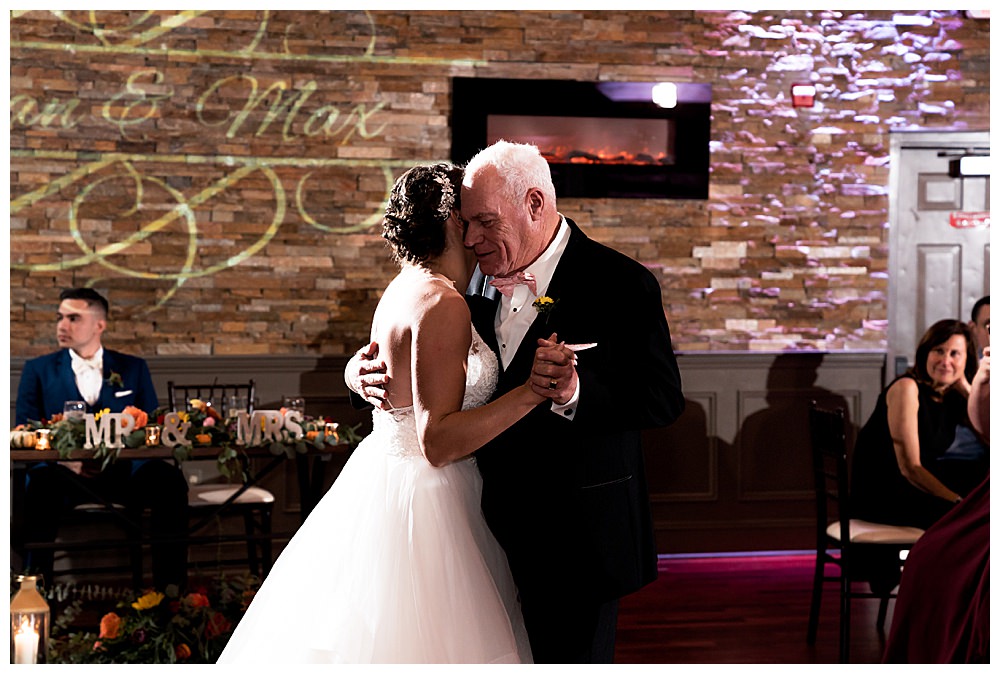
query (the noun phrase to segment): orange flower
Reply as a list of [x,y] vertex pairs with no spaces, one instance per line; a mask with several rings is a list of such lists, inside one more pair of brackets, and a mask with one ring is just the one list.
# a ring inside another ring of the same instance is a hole
[[195,435],[195,439],[198,443],[203,445],[207,445],[211,443],[211,435],[203,433]]
[[305,437],[309,440],[313,440],[319,435],[319,431],[315,430],[311,430],[307,432]]
[[100,627],[99,638],[104,639],[116,639],[119,633],[121,625],[121,618],[115,612],[111,612],[104,615],[100,622]]
[[193,608],[201,608],[210,606],[209,598],[205,594],[197,592],[187,594],[184,600],[185,604]]
[[181,643],[175,647],[175,655],[178,660],[185,660],[191,657],[191,649],[187,644]]
[[134,417],[135,423],[134,430],[139,430],[146,426],[148,422],[148,416],[146,412],[134,406],[128,406],[122,411]]
[[231,624],[227,618],[221,613],[213,613],[205,627],[205,634],[207,638],[211,639],[226,633],[231,629]]

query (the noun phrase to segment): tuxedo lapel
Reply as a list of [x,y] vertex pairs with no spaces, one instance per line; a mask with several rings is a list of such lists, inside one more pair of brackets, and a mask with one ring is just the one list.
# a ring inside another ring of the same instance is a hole
[[68,349],[64,349],[58,355],[54,361],[55,373],[55,380],[59,382],[59,386],[66,394],[60,397],[64,400],[83,400],[83,397],[78,388],[76,382],[76,377],[72,367],[72,359]]
[[115,386],[108,384],[108,381],[111,376],[112,372],[116,372],[121,376],[121,370],[120,365],[115,357],[114,353],[105,348],[102,360],[102,379],[100,392],[98,400],[94,407],[101,409],[114,409],[113,404],[116,390]]

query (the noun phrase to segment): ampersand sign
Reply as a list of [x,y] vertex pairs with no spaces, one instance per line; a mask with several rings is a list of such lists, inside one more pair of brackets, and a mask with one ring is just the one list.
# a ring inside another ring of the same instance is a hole
[[178,445],[190,445],[191,441],[187,439],[186,435],[191,425],[188,421],[181,422],[180,416],[176,413],[169,413],[164,418],[164,424],[161,439],[162,444],[171,447]]

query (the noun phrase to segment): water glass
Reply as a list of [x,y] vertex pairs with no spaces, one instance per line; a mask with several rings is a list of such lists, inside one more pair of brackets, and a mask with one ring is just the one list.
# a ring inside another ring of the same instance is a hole
[[304,414],[305,410],[305,398],[298,396],[282,396],[282,406],[288,410],[293,410]]
[[83,420],[86,413],[86,405],[84,401],[67,401],[64,403],[63,414],[65,419],[70,420]]
[[227,409],[227,417],[235,417],[239,411],[248,411],[248,400],[246,395],[234,395],[229,397]]

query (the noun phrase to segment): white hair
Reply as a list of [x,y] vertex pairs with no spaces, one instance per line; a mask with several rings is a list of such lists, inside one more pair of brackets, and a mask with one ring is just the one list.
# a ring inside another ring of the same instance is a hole
[[549,165],[535,145],[514,143],[500,139],[475,155],[466,165],[463,184],[466,188],[470,187],[475,175],[485,167],[493,167],[503,179],[503,195],[512,204],[521,203],[530,189],[537,188],[542,192],[548,202],[554,206],[556,202],[555,189],[552,180]]

